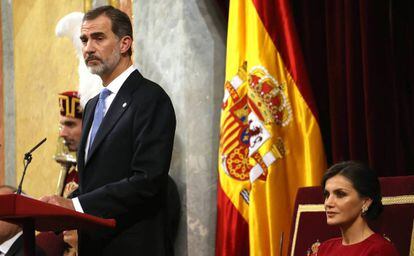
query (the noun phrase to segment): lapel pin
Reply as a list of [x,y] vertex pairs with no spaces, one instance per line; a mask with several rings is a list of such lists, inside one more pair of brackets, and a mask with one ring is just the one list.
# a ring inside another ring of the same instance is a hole
[[124,102],[122,106],[124,109],[127,105],[126,101],[125,104]]

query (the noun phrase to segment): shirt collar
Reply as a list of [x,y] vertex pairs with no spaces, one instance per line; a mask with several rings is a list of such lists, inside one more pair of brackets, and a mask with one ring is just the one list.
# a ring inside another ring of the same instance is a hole
[[15,235],[13,237],[6,241],[1,244],[0,245],[0,252],[4,253],[2,254],[7,254],[7,253],[10,249],[13,244],[23,233],[22,230]]
[[126,80],[135,69],[136,68],[132,65],[124,71],[110,83],[105,87],[111,92],[111,93],[116,95],[121,87],[124,83]]

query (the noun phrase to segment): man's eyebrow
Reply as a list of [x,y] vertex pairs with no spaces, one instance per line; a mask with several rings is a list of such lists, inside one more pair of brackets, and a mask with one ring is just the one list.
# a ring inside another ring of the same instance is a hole
[[106,34],[102,32],[94,32],[89,35],[92,37],[104,36]]
[[[105,36],[105,33],[103,32],[94,32],[90,34],[90,37],[95,38],[101,36]],[[83,39],[87,39],[87,36],[84,34],[83,33],[80,37],[81,41]]]
[[76,123],[74,121],[70,120],[67,120],[59,122],[62,124],[60,125],[70,125]]

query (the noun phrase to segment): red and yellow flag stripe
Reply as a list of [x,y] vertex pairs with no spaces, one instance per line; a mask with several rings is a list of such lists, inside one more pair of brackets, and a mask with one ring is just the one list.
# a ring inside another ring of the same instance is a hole
[[216,255],[280,255],[280,240],[282,233],[284,238],[283,255],[286,255],[295,195],[298,187],[319,184],[321,176],[326,167],[325,156],[321,137],[302,56],[296,38],[287,0],[231,0],[229,13],[225,93],[222,106],[219,163],[218,212],[217,224]]

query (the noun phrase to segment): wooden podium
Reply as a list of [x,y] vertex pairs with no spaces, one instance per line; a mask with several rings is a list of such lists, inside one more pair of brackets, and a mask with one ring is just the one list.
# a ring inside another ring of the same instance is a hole
[[82,226],[82,229],[93,229],[99,227],[115,228],[116,223],[114,219],[105,219],[67,209],[65,208],[53,205],[34,199],[21,195],[10,194],[6,195],[0,195],[0,219],[9,222],[21,225],[23,227],[24,247],[25,255],[30,256],[35,256],[35,230],[40,231],[52,231],[59,232],[65,230],[78,229]]

